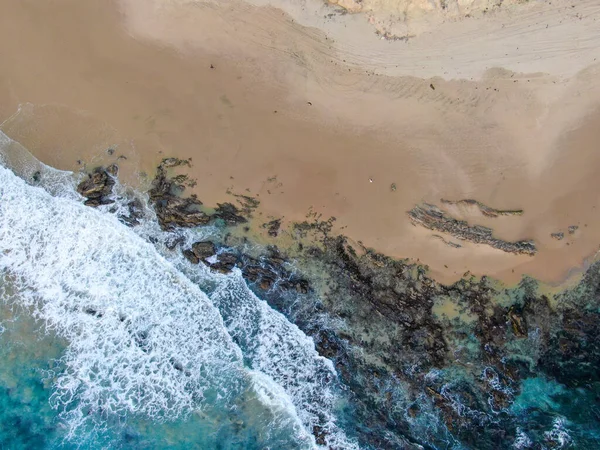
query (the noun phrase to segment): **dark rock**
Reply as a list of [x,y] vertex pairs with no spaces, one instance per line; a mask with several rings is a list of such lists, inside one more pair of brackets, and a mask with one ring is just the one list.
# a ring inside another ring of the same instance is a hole
[[115,164],[111,164],[106,168],[106,172],[111,175],[111,176],[116,177],[118,176],[118,172],[119,170],[117,165]]
[[466,221],[459,220],[452,217],[440,209],[433,205],[427,204],[420,205],[407,212],[413,224],[422,226],[428,229],[447,233],[459,239],[466,240],[478,244],[486,244],[509,253],[524,254],[532,256],[538,251],[534,242],[530,240],[513,242],[504,241],[493,236],[493,230],[489,228],[477,225],[470,226]]
[[341,349],[337,341],[336,337],[326,330],[320,329],[318,335],[318,339],[316,339],[315,345],[318,352],[321,356],[332,359],[338,355]]
[[573,234],[578,230],[579,226],[573,225],[572,225],[568,227],[568,232],[569,234]]
[[527,337],[527,326],[524,318],[521,313],[517,308],[513,306],[509,309],[508,313],[508,317],[511,323],[512,330],[515,336],[520,337]]
[[162,160],[160,166],[159,164],[159,169],[163,169],[162,170],[175,167],[182,166],[184,165],[189,167],[191,165],[190,164],[189,160],[184,160],[177,158],[167,158]]
[[213,242],[209,241],[200,241],[202,242],[197,242],[192,245],[192,251],[196,258],[200,260],[205,260],[210,257],[216,253],[216,247]]
[[185,258],[193,264],[197,264],[201,261],[200,260],[195,254],[192,250],[187,249],[182,252]]
[[265,277],[263,278],[262,278],[258,284],[259,288],[263,290],[268,290],[272,288],[275,280]]
[[184,242],[184,238],[182,236],[178,236],[173,239],[170,239],[165,242],[167,249],[172,250],[179,246]]
[[299,280],[295,282],[294,287],[297,292],[301,294],[306,294],[309,292],[310,286],[309,282],[306,280]]
[[232,253],[222,253],[218,255],[216,263],[210,265],[211,268],[217,271],[225,274],[230,273],[237,263],[238,259],[236,255]]
[[415,404],[410,405],[407,412],[411,418],[417,418],[420,412],[420,408],[419,405],[415,403]]
[[157,170],[157,174],[152,183],[152,188],[150,191],[150,200],[154,208],[161,226],[164,230],[168,230],[178,227],[194,227],[200,225],[207,224],[212,218],[208,215],[200,210],[202,203],[194,196],[183,198],[177,195],[177,189],[181,186],[167,176],[166,169],[179,166],[184,164],[189,165],[188,161],[173,158],[169,158],[162,161]]
[[262,227],[267,229],[268,235],[272,237],[277,237],[279,233],[279,230],[281,226],[281,221],[280,219],[276,219],[262,225]]
[[327,433],[322,427],[318,425],[314,425],[313,428],[313,434],[315,438],[316,444],[320,446],[325,446],[327,443],[326,439]]
[[565,237],[564,232],[553,232],[555,233],[551,233],[551,237],[557,240],[561,240]]
[[235,194],[237,201],[240,205],[241,211],[245,216],[250,216],[255,209],[260,205],[260,201],[257,199],[249,196],[243,195]]
[[222,219],[228,226],[234,226],[242,223],[246,223],[247,219],[240,215],[240,211],[233,204],[229,203],[224,203],[222,204],[218,204],[214,217]]
[[111,197],[112,193],[112,189],[115,183],[114,179],[103,167],[98,167],[90,174],[88,174],[88,178],[82,181],[77,187],[78,193],[87,199],[84,203],[85,205],[95,207],[107,204],[114,203],[114,201]]
[[264,279],[268,280],[264,286],[268,285],[267,289],[271,287],[275,279],[281,274],[269,266],[272,266],[272,264],[262,262],[253,258],[246,257],[244,260],[242,267],[242,274],[247,280],[254,283],[259,282]]
[[82,311],[87,314],[92,316],[100,318],[103,317],[103,313],[93,308],[86,308]]

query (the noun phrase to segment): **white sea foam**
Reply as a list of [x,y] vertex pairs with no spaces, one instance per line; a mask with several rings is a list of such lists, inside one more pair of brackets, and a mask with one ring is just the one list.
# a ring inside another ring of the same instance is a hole
[[245,283],[238,268],[231,276],[223,277],[217,288],[210,297],[220,310],[229,333],[244,351],[244,361],[253,369],[266,374],[285,390],[295,407],[298,415],[308,430],[312,430],[314,426],[320,426],[326,435],[325,439],[330,447],[348,449],[357,448],[337,426],[334,413],[337,397],[334,392],[334,385],[336,374],[331,361],[320,356],[315,349],[313,341],[281,314],[270,308],[267,303],[254,295]]
[[[250,389],[279,419],[268,426],[289,428],[294,434],[290,437],[314,447],[313,427],[318,425],[326,434],[327,445],[337,448],[357,448],[337,426],[334,412],[337,405],[335,371],[330,362],[318,355],[311,339],[250,291],[238,271],[228,276],[212,273],[201,265],[196,267],[199,280],[217,286],[210,298],[174,265],[190,267],[181,257],[171,254],[168,262],[146,238],[160,229],[151,225],[139,227],[141,237],[118,221],[115,215],[83,206],[72,189],[73,179],[64,174],[46,177],[55,196],[38,187],[31,186],[0,165],[0,270],[11,276],[21,305],[28,308],[51,329],[70,342],[62,361],[64,370],[55,374],[53,402],[63,413],[72,434],[89,422],[140,414],[160,421],[180,417],[207,404],[233,408],[245,390]],[[31,169],[24,164],[19,175],[30,176]],[[9,298],[0,286],[0,293],[5,302]]]
[[[192,265],[178,252],[166,251],[164,256],[173,262],[175,266],[191,280],[202,286],[213,286],[210,298],[219,310],[229,334],[242,350],[244,362],[256,375],[261,374],[255,382],[255,388],[264,404],[278,410],[287,410],[288,416],[296,415],[304,426],[306,437],[301,433],[297,435],[297,440],[312,439],[310,433],[315,426],[321,427],[328,447],[339,449],[357,449],[357,444],[348,438],[338,426],[335,413],[339,401],[337,376],[331,361],[319,355],[312,340],[282,314],[274,310],[250,290],[238,269],[227,275],[216,273],[203,264]],[[177,236],[188,247],[195,241],[209,238],[206,233],[217,230],[206,230],[199,235],[197,230],[184,230]],[[268,393],[262,390],[261,386],[269,386]],[[148,231],[143,229],[138,231],[145,235]],[[158,243],[163,250],[167,247]]]
[[514,444],[513,443],[513,447],[517,450],[522,450],[531,448],[533,444],[533,442],[529,436],[521,429],[517,427],[517,432]]
[[64,357],[65,371],[56,376],[54,401],[69,410],[71,425],[76,425],[91,412],[103,415],[137,413],[160,419],[180,416],[202,405],[205,394],[218,395],[226,399],[238,390],[242,379],[241,353],[226,332],[219,314],[204,293],[157,254],[154,248],[131,232],[113,217],[101,214],[68,199],[52,197],[42,189],[28,186],[5,168],[0,167],[0,267],[11,275],[23,306],[31,307],[39,318],[70,342]]
[[557,448],[561,449],[573,444],[573,440],[570,435],[569,431],[567,427],[567,423],[565,419],[561,417],[556,417],[553,422],[553,426],[551,430],[544,433],[545,440],[553,444],[553,448]]
[[32,181],[39,176],[38,185],[43,186],[45,190],[55,195],[59,195],[63,197],[75,199],[80,197],[74,189],[77,177],[71,172],[63,171],[55,169],[44,164],[38,160],[26,149],[19,143],[9,138],[7,135],[0,131],[0,164],[10,168],[21,178],[25,180]]

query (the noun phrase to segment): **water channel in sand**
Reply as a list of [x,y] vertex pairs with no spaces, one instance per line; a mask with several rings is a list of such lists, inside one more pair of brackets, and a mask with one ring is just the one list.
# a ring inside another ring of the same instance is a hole
[[[145,183],[162,157],[192,158],[196,192],[207,206],[230,199],[227,190],[260,198],[262,218],[275,217],[302,221],[309,210],[337,218],[336,227],[353,239],[392,256],[419,259],[442,281],[453,281],[467,271],[490,275],[511,282],[526,274],[552,283],[561,280],[595,253],[600,243],[600,213],[595,177],[600,165],[597,143],[600,136],[600,66],[594,62],[600,51],[592,26],[600,14],[591,1],[580,2],[581,20],[556,7],[538,11],[553,27],[531,27],[536,11],[486,18],[491,37],[481,34],[481,22],[449,23],[411,42],[381,42],[358,16],[334,15],[322,29],[302,25],[279,9],[234,2],[78,2],[63,0],[54,3],[0,1],[0,128],[55,168],[77,170],[117,159],[123,176],[131,184]],[[496,236],[507,240],[534,239],[540,251],[534,257],[512,255],[481,245],[465,244],[458,249],[447,246],[433,232],[412,226],[405,212],[420,202],[438,203],[441,197],[454,200],[473,198],[496,209],[524,209],[523,216],[488,219],[469,210],[454,211],[470,222],[494,227]],[[519,41],[529,53],[507,48],[505,59],[499,53],[500,45]],[[430,62],[437,54],[445,66],[437,71]],[[559,242],[549,234],[561,231],[567,236]],[[449,41],[460,25],[468,30]],[[565,231],[572,225],[580,227],[573,235]],[[510,18],[510,27],[499,26]]]

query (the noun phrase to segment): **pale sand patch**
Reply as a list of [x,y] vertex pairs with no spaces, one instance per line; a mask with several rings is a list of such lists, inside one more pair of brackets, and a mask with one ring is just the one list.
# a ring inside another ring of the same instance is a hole
[[[193,157],[198,196],[209,205],[230,199],[225,190],[260,196],[262,217],[272,216],[301,221],[310,208],[326,217],[334,216],[345,234],[394,257],[412,257],[428,265],[439,280],[452,281],[468,270],[515,282],[524,272],[547,281],[558,281],[596,251],[600,242],[600,211],[594,175],[600,167],[596,143],[600,137],[600,113],[594,111],[600,100],[598,65],[579,72],[591,60],[590,41],[556,47],[556,39],[546,39],[547,50],[537,64],[511,52],[505,65],[514,69],[522,63],[531,71],[550,69],[550,74],[521,74],[495,68],[503,60],[481,58],[482,53],[497,51],[497,43],[479,30],[481,41],[474,52],[474,34],[460,33],[451,47],[422,43],[431,52],[418,56],[421,47],[386,41],[387,54],[380,49],[378,40],[371,46],[372,29],[362,30],[362,46],[352,47],[353,40],[331,42],[328,29],[305,28],[275,8],[259,8],[232,1],[181,4],[128,0],[119,9],[105,1],[9,2],[0,2],[0,122],[14,114],[20,104],[31,103],[1,127],[46,162],[63,169],[79,170],[78,158],[91,165],[107,161],[106,148],[112,146],[129,159],[119,163],[128,182],[137,183],[140,170],[150,173],[163,156]],[[474,198],[496,209],[525,209],[523,217],[469,218],[475,223],[493,226],[501,239],[536,239],[541,251],[534,257],[510,255],[484,246],[468,244],[459,249],[450,248],[428,231],[411,226],[405,212],[421,201],[436,203],[441,199]],[[408,73],[445,76],[429,62],[438,57],[451,59],[449,48],[458,49],[453,74],[466,71],[478,80],[408,77]],[[587,21],[564,18],[567,27],[553,30],[571,36],[588,32]],[[529,42],[528,15],[520,29],[513,29],[505,38]],[[550,233],[580,224],[578,232],[559,242],[550,238]],[[335,28],[362,26],[355,17],[338,17]],[[411,63],[420,59],[428,64],[407,73]],[[400,62],[397,77],[390,62]],[[534,29],[532,36],[545,36]]]
[[[597,31],[600,23],[600,4],[595,0],[555,0],[503,1],[500,8],[489,6],[498,1],[478,0],[446,0],[447,4],[460,4],[458,8],[441,9],[438,0],[361,0],[361,13],[339,17],[330,15],[336,11],[320,0],[248,0],[255,5],[270,5],[285,10],[300,24],[322,30],[328,37],[327,44],[335,48],[346,61],[359,67],[389,75],[410,75],[423,77],[464,78],[479,78],[488,69],[499,67],[522,73],[541,72],[570,77],[598,60],[600,37]],[[394,36],[412,36],[405,42],[390,42],[374,34],[375,30]],[[164,1],[191,3],[190,0],[162,0]],[[259,35],[250,37],[255,40],[261,39]],[[307,31],[307,39],[313,33]]]

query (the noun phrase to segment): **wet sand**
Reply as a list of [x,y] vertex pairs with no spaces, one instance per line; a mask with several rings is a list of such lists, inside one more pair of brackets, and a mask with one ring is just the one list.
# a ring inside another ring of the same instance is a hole
[[[593,61],[600,51],[590,27],[600,15],[589,1],[579,5],[586,19],[577,19],[557,8],[544,13],[556,20],[556,28],[530,27],[533,13],[528,9],[521,22],[515,12],[505,44],[517,38],[530,53],[509,50],[505,59],[495,56],[502,42],[505,16],[485,20],[495,39],[464,33],[444,49],[444,43],[460,25],[476,34],[479,22],[445,24],[438,37],[425,34],[417,43],[381,42],[363,17],[338,15],[321,28],[307,28],[308,14],[235,2],[203,3],[127,1],[120,3],[98,1],[15,2],[0,1],[0,128],[51,166],[75,171],[117,159],[126,182],[143,185],[163,156],[192,157],[196,194],[208,205],[232,199],[226,191],[260,197],[262,217],[284,217],[287,221],[303,220],[309,211],[336,217],[336,229],[369,247],[400,258],[411,257],[429,265],[435,277],[448,283],[468,271],[512,282],[527,274],[554,284],[564,279],[596,254],[600,243],[600,208],[595,175],[600,168],[597,144],[600,138],[600,66]],[[481,245],[464,244],[458,249],[447,246],[430,231],[412,226],[405,212],[423,201],[438,204],[440,199],[472,198],[497,209],[524,209],[524,216],[490,219],[470,210],[454,212],[471,222],[493,227],[497,236],[506,240],[535,239],[539,251],[534,257],[513,255]],[[559,242],[549,235],[562,230],[567,236]],[[442,52],[444,68],[431,63]],[[547,48],[533,48],[531,42],[546,42]],[[573,235],[566,231],[570,225],[580,226]],[[353,40],[356,34],[363,37],[359,47]],[[523,66],[529,73],[513,72]]]

